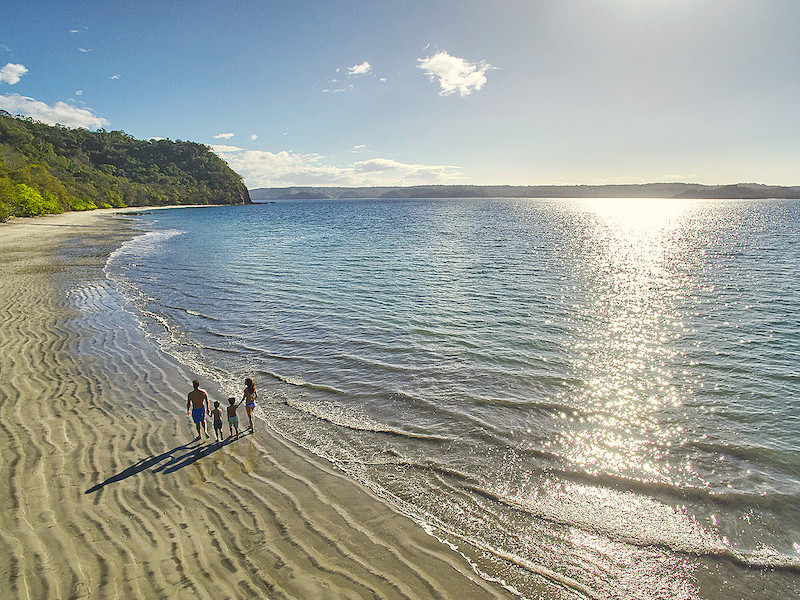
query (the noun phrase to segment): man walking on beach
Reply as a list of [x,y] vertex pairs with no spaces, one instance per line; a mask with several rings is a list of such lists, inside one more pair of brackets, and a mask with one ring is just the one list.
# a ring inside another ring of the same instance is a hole
[[197,439],[201,439],[201,423],[207,439],[209,436],[205,419],[206,412],[209,408],[209,402],[207,392],[200,388],[199,380],[193,380],[193,390],[188,394],[187,409],[187,414],[191,411],[191,415],[197,429]]

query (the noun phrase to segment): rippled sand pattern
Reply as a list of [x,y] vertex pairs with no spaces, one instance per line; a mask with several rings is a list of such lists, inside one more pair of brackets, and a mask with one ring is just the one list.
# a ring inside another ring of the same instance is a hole
[[[0,597],[18,598],[509,598],[512,594],[475,576],[466,560],[324,462],[276,436],[263,425],[257,433],[221,446],[196,442],[184,406],[188,380],[195,376],[162,355],[142,334],[102,275],[105,258],[130,232],[105,214],[51,216],[0,227],[0,507]],[[218,390],[209,388],[212,397],[221,399]]]

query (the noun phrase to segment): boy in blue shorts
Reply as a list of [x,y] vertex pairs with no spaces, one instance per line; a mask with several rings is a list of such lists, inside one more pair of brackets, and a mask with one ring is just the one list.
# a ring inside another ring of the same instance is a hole
[[229,405],[227,408],[227,414],[228,422],[230,430],[230,436],[233,437],[233,432],[235,428],[237,440],[239,436],[238,417],[236,413],[237,405],[234,397],[228,397]]

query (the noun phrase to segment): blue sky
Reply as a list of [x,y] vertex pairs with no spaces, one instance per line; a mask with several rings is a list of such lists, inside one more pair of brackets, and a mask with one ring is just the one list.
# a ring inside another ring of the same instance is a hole
[[0,12],[0,108],[47,122],[124,131],[141,138],[162,137],[210,144],[252,187],[301,185],[504,184],[514,185],[680,181],[714,184],[743,182],[800,186],[800,0],[528,0],[248,2],[162,1],[49,2],[6,0]]

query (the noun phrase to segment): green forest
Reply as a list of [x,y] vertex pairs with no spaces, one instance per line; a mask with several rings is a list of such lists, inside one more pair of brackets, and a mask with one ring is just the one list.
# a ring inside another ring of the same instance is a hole
[[250,195],[240,176],[206,146],[193,142],[165,140],[139,140],[121,131],[89,130],[46,125],[28,118],[18,118],[0,109],[0,222],[14,216],[31,216],[69,211],[132,206],[154,206],[188,204],[250,204]]

